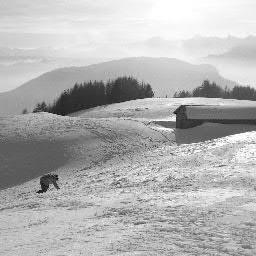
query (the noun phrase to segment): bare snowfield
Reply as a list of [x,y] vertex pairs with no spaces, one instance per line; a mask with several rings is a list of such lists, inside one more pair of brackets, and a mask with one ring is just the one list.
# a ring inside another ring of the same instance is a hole
[[[127,102],[100,107],[74,114],[70,117],[62,117],[45,113],[0,118],[0,178],[1,182],[0,201],[0,255],[8,256],[19,255],[142,255],[226,255],[256,255],[256,127],[248,125],[231,125],[207,124],[183,131],[174,129],[174,121],[173,110],[181,104],[212,104],[227,105],[232,104],[255,106],[256,102],[215,99],[148,99]],[[50,172],[59,173],[61,190],[50,189],[46,194],[35,194],[39,187],[38,176]]]

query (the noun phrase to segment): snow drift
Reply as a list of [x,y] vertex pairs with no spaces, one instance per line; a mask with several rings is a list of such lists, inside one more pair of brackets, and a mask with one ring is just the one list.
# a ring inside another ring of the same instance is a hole
[[15,185],[45,173],[51,172],[60,169],[70,168],[74,165],[78,168],[90,167],[92,163],[97,163],[105,161],[113,156],[127,152],[139,150],[166,142],[168,140],[160,132],[142,123],[131,120],[117,119],[91,119],[67,117],[63,117],[46,113],[40,113],[38,114],[30,114],[11,117],[5,117],[1,119],[0,128],[0,157],[1,161],[0,172],[1,188]]

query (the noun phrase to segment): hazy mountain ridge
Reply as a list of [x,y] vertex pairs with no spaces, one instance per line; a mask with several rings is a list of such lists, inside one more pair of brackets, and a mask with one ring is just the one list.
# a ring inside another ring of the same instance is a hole
[[243,46],[239,46],[235,47],[228,51],[222,54],[216,55],[210,55],[205,59],[211,59],[237,61],[251,62],[255,62],[256,60],[256,46],[254,45],[249,45],[251,46],[245,45],[241,45]]
[[153,37],[135,44],[140,49],[144,49],[149,51],[145,51],[150,53],[150,49],[155,55],[154,56],[158,53],[162,53],[164,48],[165,56],[181,56],[185,56],[188,58],[193,58],[204,57],[209,55],[222,54],[236,47],[249,47],[255,45],[256,41],[256,37],[252,35],[253,36],[241,37],[232,36],[222,37],[216,37],[212,36],[208,37],[198,35],[191,38],[182,40],[170,40],[160,37]]
[[[155,36],[141,40],[130,42],[124,42],[111,47],[107,45],[95,42],[89,51],[86,45],[81,45],[71,48],[64,48],[61,44],[58,48],[42,46],[38,47],[31,45],[27,48],[15,46],[11,47],[6,47],[0,46],[0,91],[10,90],[48,71],[58,68],[75,65],[76,66],[83,66],[110,60],[136,56],[167,57],[181,59],[194,63],[207,63],[216,66],[223,76],[227,77],[232,80],[238,81],[243,84],[248,83],[248,79],[243,77],[241,78],[237,76],[238,72],[235,70],[225,72],[231,68],[222,67],[219,62],[223,59],[216,57],[216,65],[212,59],[204,57],[211,55],[221,55],[226,53],[237,47],[242,47],[246,51],[256,44],[256,36],[240,37],[231,36],[225,37],[211,37],[197,36],[183,40],[177,39],[173,40],[159,36]],[[253,59],[248,53],[248,63]],[[249,80],[250,84],[254,83],[254,77]],[[236,59],[235,55],[232,60]]]
[[240,47],[242,46],[246,48],[247,47],[253,46],[256,42],[256,37],[254,36],[250,36],[242,38],[233,36],[223,37],[208,37],[196,36],[192,38],[187,40],[183,41],[182,45],[187,54],[194,55],[200,55],[198,56],[217,54],[223,54],[228,51],[236,47]]
[[220,85],[225,86],[232,86],[236,84],[221,77],[215,68],[209,65],[195,65],[175,59],[163,58],[136,57],[138,58],[128,58],[117,60],[81,67],[70,67],[58,69],[46,73],[36,78],[9,92],[0,94],[0,115],[21,113],[23,108],[30,110],[40,101],[52,102],[63,90],[70,88],[77,82],[82,82],[92,80],[101,80],[106,81],[110,79],[114,79],[119,76],[133,76],[140,80],[144,81],[151,84],[156,96],[172,96],[175,91],[183,89],[192,89],[201,84],[204,79],[208,79],[215,82]]

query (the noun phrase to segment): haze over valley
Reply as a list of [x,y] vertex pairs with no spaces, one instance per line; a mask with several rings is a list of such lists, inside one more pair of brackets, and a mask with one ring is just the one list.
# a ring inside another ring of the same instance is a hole
[[173,40],[162,37],[155,36],[145,40],[130,42],[131,43],[124,42],[110,50],[108,45],[102,46],[98,46],[96,42],[92,48],[73,49],[46,47],[25,49],[27,48],[20,48],[0,47],[0,92],[11,90],[46,72],[51,71],[57,68],[76,66],[85,66],[123,58],[140,56],[157,57],[163,57],[176,58],[180,60],[189,62],[192,64],[210,64],[216,67],[221,76],[240,84],[254,86],[254,81],[256,81],[256,76],[253,71],[256,60],[255,48],[256,36],[240,37],[231,36],[225,37],[213,37],[195,36],[189,39],[183,40]]

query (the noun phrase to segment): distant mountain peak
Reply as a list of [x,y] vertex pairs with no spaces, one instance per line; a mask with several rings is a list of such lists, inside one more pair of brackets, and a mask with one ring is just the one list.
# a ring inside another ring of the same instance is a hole
[[110,79],[114,79],[121,76],[132,76],[140,80],[151,84],[156,96],[172,96],[175,91],[183,89],[190,90],[200,85],[206,79],[213,81],[220,85],[226,86],[234,86],[234,82],[227,80],[220,76],[216,69],[210,65],[194,65],[178,59],[163,57],[132,57],[122,59],[109,61],[82,67],[69,67],[57,69],[46,73],[36,78],[31,80],[12,91],[0,94],[0,115],[13,114],[19,114],[25,108],[32,110],[36,103],[43,101],[50,103],[55,99],[66,89],[73,87],[75,83],[83,82],[91,80],[99,80],[106,81]]

